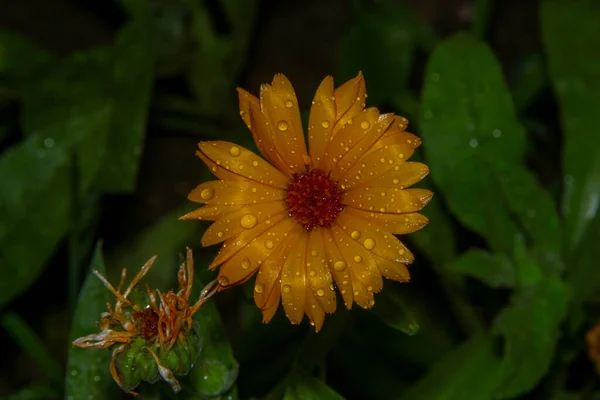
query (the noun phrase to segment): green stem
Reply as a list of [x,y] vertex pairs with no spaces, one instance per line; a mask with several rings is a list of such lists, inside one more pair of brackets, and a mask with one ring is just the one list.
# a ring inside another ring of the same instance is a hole
[[0,321],[1,325],[6,331],[31,359],[35,361],[56,387],[61,387],[63,383],[63,369],[59,363],[51,356],[41,340],[31,327],[17,314],[13,312],[6,312]]

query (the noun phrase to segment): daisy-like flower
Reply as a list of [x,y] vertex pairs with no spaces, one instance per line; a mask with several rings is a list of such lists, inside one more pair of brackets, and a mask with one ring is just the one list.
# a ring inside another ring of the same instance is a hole
[[360,74],[335,90],[332,76],[326,77],[319,86],[312,102],[308,126],[308,152],[303,132],[297,99],[292,85],[284,75],[276,74],[271,85],[265,84],[260,87],[260,99],[238,88],[241,117],[248,127],[263,158],[235,144],[223,141],[200,142],[197,154],[220,180],[202,183],[189,194],[188,199],[206,205],[182,217],[215,221],[202,236],[202,245],[207,246],[225,242],[209,269],[220,267],[218,280],[222,289],[245,282],[257,273],[254,289],[254,302],[262,310],[264,323],[271,321],[281,301],[288,319],[294,324],[300,323],[305,313],[318,332],[326,314],[336,310],[336,286],[348,309],[354,302],[365,309],[374,305],[374,294],[382,289],[383,277],[402,282],[410,281],[406,265],[413,262],[413,255],[394,235],[414,232],[427,225],[427,218],[418,213],[431,199],[433,193],[424,189],[406,189],[429,174],[429,168],[421,163],[407,161],[422,140],[405,130],[408,122],[404,117],[381,113],[375,108],[365,108],[366,94],[364,77]]
[[193,321],[193,316],[200,308],[216,291],[218,287],[217,281],[210,282],[202,291],[196,304],[188,304],[194,277],[194,271],[192,251],[188,248],[186,263],[181,265],[178,274],[180,289],[176,293],[171,290],[166,293],[149,289],[147,284],[144,291],[138,289],[137,286],[150,269],[157,256],[151,257],[125,289],[126,269],[122,269],[121,280],[117,288],[111,285],[105,277],[95,270],[93,272],[116,298],[115,305],[107,304],[108,311],[102,314],[98,325],[101,331],[77,339],[73,342],[74,346],[85,348],[113,348],[110,368],[111,374],[116,383],[126,392],[137,395],[133,390],[143,381],[153,383],[162,378],[171,385],[173,391],[177,392],[182,388],[175,376],[184,376],[189,372],[201,350],[201,340],[197,321]]

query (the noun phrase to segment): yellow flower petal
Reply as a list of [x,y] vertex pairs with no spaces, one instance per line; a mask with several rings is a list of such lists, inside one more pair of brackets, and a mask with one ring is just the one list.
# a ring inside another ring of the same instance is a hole
[[365,184],[365,186],[374,187],[387,187],[404,189],[422,180],[429,172],[429,167],[423,163],[415,162],[404,162],[397,171],[394,169],[374,180]]
[[201,240],[202,246],[208,246],[216,244],[226,240],[242,232],[247,229],[251,229],[258,224],[272,217],[274,215],[283,212],[288,208],[284,201],[271,202],[249,205],[224,216],[219,219],[206,230]]
[[[338,161],[335,168],[332,171],[330,175],[332,179],[337,180],[363,157],[380,139],[382,135],[393,120],[393,114],[381,114],[378,119],[374,128],[370,130],[367,134],[363,136],[357,144],[349,148],[349,151],[342,156]],[[338,135],[338,137],[343,135]]]
[[[336,244],[330,229],[321,229],[320,232],[322,236],[324,248],[326,252],[327,256],[328,265],[334,280],[343,299],[344,303],[347,309],[351,309],[353,301],[353,293],[348,265],[339,250]],[[322,251],[318,247],[314,249],[319,253]]]
[[208,205],[205,206],[197,209],[188,213],[183,216],[179,217],[180,220],[191,220],[193,219],[214,221],[227,214],[233,212],[242,206],[230,206]]
[[336,298],[331,273],[327,262],[327,258],[324,249],[320,229],[314,229],[309,233],[306,260],[306,264],[308,276],[308,284],[313,293],[325,313],[331,313],[335,312],[336,306]]
[[284,263],[281,278],[281,294],[282,302],[286,315],[292,324],[299,324],[302,320],[304,314],[306,299],[307,280],[305,262],[307,235],[300,235],[299,239]]
[[253,242],[255,243],[256,238],[266,232],[270,232],[274,230],[276,239],[270,241],[274,244],[282,239],[278,236],[282,235],[282,234],[278,226],[280,223],[284,224],[284,228],[294,221],[288,217],[287,213],[280,213],[265,221],[258,224],[253,228],[243,231],[238,235],[227,240],[221,248],[219,252],[213,261],[209,266],[209,269],[213,269],[220,264],[224,262]]
[[202,183],[189,193],[188,199],[195,202],[223,206],[242,205],[253,204],[283,200],[285,197],[285,191],[281,189],[244,179],[236,181],[210,181]]
[[421,229],[427,225],[429,221],[428,218],[421,214],[417,213],[394,214],[388,213],[375,212],[360,210],[352,207],[348,207],[344,210],[349,214],[366,220],[371,220],[394,234],[407,234],[415,232]]
[[369,108],[361,112],[353,119],[353,123],[344,125],[341,129],[330,141],[325,151],[323,162],[321,164],[321,169],[326,173],[332,170],[342,158],[346,154],[352,149],[360,143],[363,138],[368,135],[376,135],[377,123],[379,116],[379,111],[375,108]]
[[280,302],[281,294],[280,290],[276,289],[278,290],[273,290],[265,306],[262,310],[263,316],[263,323],[269,323],[275,314],[278,308]]
[[334,91],[334,95],[336,104],[336,122],[333,131],[333,137],[337,134],[341,128],[364,109],[366,98],[366,85],[361,71],[355,78],[354,78],[344,83]]
[[426,189],[416,189],[380,188],[357,188],[344,193],[343,204],[359,209],[370,211],[375,211],[385,213],[412,213],[421,210],[431,199],[433,193]]
[[304,233],[298,226],[290,232],[288,236],[279,246],[275,247],[271,253],[260,265],[255,282],[254,299],[255,303],[259,308],[264,309],[267,305],[269,300],[272,296],[273,291],[281,292],[281,286],[277,284],[281,278],[282,267],[286,259],[294,246],[298,241],[299,235],[304,235]]
[[261,85],[260,96],[261,111],[266,116],[271,128],[273,134],[275,146],[277,151],[284,161],[286,161],[293,172],[301,172],[305,170],[305,161],[308,157],[304,137],[297,98],[294,90],[289,80],[282,74],[276,74],[271,85],[266,84]]
[[260,107],[259,103],[259,99],[245,90],[241,88],[237,88],[239,103],[240,115],[245,124],[251,131],[250,110],[251,105],[259,109]]
[[[352,239],[350,232],[345,231],[337,224],[331,228],[334,239],[352,274],[371,292],[377,293],[382,289],[383,281],[379,270],[369,250]],[[354,281],[352,283],[354,288]]]
[[410,274],[405,264],[400,263],[376,256],[374,258],[379,269],[382,275],[386,278],[400,282],[410,282]]
[[[378,256],[392,261],[404,263],[413,263],[414,257],[410,251],[391,233],[382,228],[378,223],[361,219],[349,213],[344,210],[338,217],[337,223],[342,226],[347,235],[351,237],[356,245],[369,252]],[[350,249],[353,246],[346,244]],[[364,285],[368,283],[363,281]]]
[[315,332],[319,332],[323,324],[325,316],[325,312],[321,307],[320,303],[315,296],[311,290],[307,286],[306,295],[306,299],[305,312],[311,323],[315,328]]
[[201,142],[198,144],[201,152],[204,156],[223,168],[232,173],[260,183],[266,184],[284,189],[289,179],[279,171],[269,164],[263,159],[252,152],[242,147],[232,143],[221,141],[214,141],[210,142]]
[[[413,150],[406,153],[412,155],[414,151],[414,149],[418,148],[421,144],[421,139],[415,135],[411,133],[402,131],[397,131],[392,134],[388,133],[395,130],[389,128],[384,135],[365,153],[365,156],[370,154],[387,146],[391,146],[400,144],[404,144]],[[408,155],[405,159],[409,159]]]
[[250,115],[251,131],[255,142],[262,155],[274,166],[285,175],[291,176],[293,172],[288,165],[277,151],[274,140],[274,133],[272,132],[271,125],[268,121],[266,116],[262,113],[260,107],[250,103]]
[[339,182],[346,189],[352,188],[372,181],[392,170],[399,170],[401,165],[414,153],[414,147],[406,143],[399,143],[397,144],[382,147],[373,152],[369,152],[359,160],[343,174]]
[[374,295],[373,291],[368,290],[368,287],[362,284],[355,273],[351,269],[350,274],[352,282],[353,297],[355,302],[362,308],[367,309],[373,307],[374,303]]
[[320,84],[315,94],[310,111],[309,120],[308,132],[310,155],[314,168],[319,168],[324,159],[325,149],[331,137],[336,116],[336,109],[334,93],[334,86],[333,77],[327,76]]

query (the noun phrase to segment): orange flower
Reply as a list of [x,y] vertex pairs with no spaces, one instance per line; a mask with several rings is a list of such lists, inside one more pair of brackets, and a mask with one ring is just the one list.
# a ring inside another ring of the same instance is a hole
[[282,74],[276,74],[271,85],[261,85],[259,99],[242,89],[238,89],[241,117],[251,131],[257,146],[265,159],[235,144],[223,141],[200,142],[197,154],[220,180],[202,183],[188,195],[189,200],[207,205],[182,217],[215,221],[201,238],[204,246],[225,242],[209,269],[220,267],[218,279],[222,289],[245,282],[258,272],[254,288],[254,302],[262,310],[264,323],[271,320],[281,300],[289,321],[298,325],[306,314],[318,332],[327,313],[334,313],[336,306],[336,285],[348,309],[355,302],[364,309],[374,306],[374,294],[382,289],[382,276],[405,283],[410,279],[406,265],[413,261],[413,255],[394,235],[414,232],[427,225],[427,218],[418,213],[431,199],[433,193],[424,189],[406,189],[426,176],[430,170],[425,164],[407,161],[422,140],[405,130],[408,120],[393,114],[382,114],[375,108],[365,108],[366,93],[364,77],[360,74],[334,90],[333,78],[329,76],[322,81],[313,100],[309,119],[307,152],[296,95],[290,81]]

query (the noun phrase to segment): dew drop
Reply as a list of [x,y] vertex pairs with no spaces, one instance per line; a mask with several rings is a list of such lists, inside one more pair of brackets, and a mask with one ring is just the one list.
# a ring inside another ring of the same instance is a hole
[[270,240],[266,239],[268,240],[265,240],[264,245],[267,249],[272,249],[274,247],[274,243]]
[[355,257],[353,258],[356,263],[360,263],[362,261],[362,257],[359,255],[355,255],[357,256],[353,256]]
[[361,234],[361,232],[359,231],[354,231],[351,233],[351,237],[355,240],[358,240],[360,238]]
[[259,161],[253,161],[252,164],[254,167],[257,167],[259,163],[257,162]]
[[291,292],[291,286],[286,284],[287,285],[283,285],[282,288],[283,293],[286,293],[287,294]]
[[469,142],[469,146],[473,148],[476,148],[478,145],[478,140],[474,138],[472,138]]
[[99,382],[101,378],[99,377],[101,376],[95,376],[94,379],[95,382]]
[[241,262],[241,266],[244,270],[248,270],[250,268],[251,264],[251,262],[249,258],[244,258]]
[[218,280],[221,286],[226,286],[228,285],[230,281],[228,280],[230,279],[225,276],[222,276],[218,278]]
[[338,261],[334,263],[334,269],[339,272],[343,271],[347,266],[345,262],[343,261]]
[[264,289],[264,285],[262,284],[256,284],[254,288],[255,292],[259,294],[263,293]]
[[317,290],[317,294],[319,297],[323,297],[325,294],[325,293],[324,289],[320,288],[318,289]]
[[497,138],[501,137],[502,133],[502,131],[498,129],[494,129],[493,133],[492,133],[495,138]]
[[395,178],[394,177],[393,182],[394,184],[398,184],[399,183],[399,179]]
[[375,247],[375,241],[371,238],[369,238],[365,240],[363,244],[366,249],[371,250]]
[[317,274],[315,270],[310,270],[309,272],[309,276],[312,277],[316,277]]
[[323,122],[322,120],[321,126],[324,128],[328,128],[330,126],[330,122],[326,120],[324,120]]
[[285,102],[285,106],[288,108],[289,108],[293,107],[294,103],[292,102],[294,101],[288,100]]
[[367,121],[362,121],[360,125],[362,129],[366,130],[367,129],[370,127],[370,123]]
[[217,235],[220,239],[221,238],[224,236],[224,233],[222,232],[218,232]]
[[231,156],[235,157],[239,156],[241,152],[239,147],[235,146],[234,146],[230,148],[229,152]]
[[286,121],[282,120],[277,123],[277,128],[281,131],[283,132],[287,130],[288,128],[288,123]]
[[401,249],[398,251],[399,255],[404,255],[405,254],[405,250],[403,249]]
[[213,198],[215,194],[215,190],[212,188],[205,188],[201,193],[201,198],[204,200],[209,200]]
[[251,214],[246,214],[241,218],[240,222],[241,226],[245,229],[249,229],[253,227],[257,224],[257,218],[255,215]]

